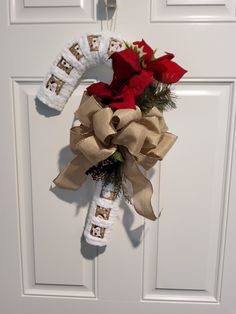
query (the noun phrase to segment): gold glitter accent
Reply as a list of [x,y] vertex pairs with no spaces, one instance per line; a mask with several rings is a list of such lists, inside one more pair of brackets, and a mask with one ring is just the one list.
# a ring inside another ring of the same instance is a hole
[[73,68],[66,60],[62,57],[58,63],[57,66],[68,74],[70,74],[70,73]]
[[93,223],[90,231],[90,233],[91,235],[98,238],[103,238],[105,233],[105,228],[98,226],[94,224]]
[[99,49],[100,42],[99,37],[101,37],[101,35],[91,35],[87,36],[87,37],[89,45],[90,51],[98,51]]
[[78,61],[83,57],[82,50],[81,52],[80,47],[78,43],[76,43],[72,45],[69,49],[71,53],[75,56]]
[[47,82],[46,87],[48,89],[53,92],[54,92],[58,95],[63,86],[65,82],[64,82],[53,75],[51,75],[51,76]]
[[113,54],[115,52],[122,50],[123,46],[123,42],[117,39],[113,38],[111,38],[109,42],[109,44],[107,52],[109,56]]
[[109,208],[105,208],[98,205],[97,204],[95,215],[97,217],[99,217],[105,220],[108,220],[109,218],[111,209]]

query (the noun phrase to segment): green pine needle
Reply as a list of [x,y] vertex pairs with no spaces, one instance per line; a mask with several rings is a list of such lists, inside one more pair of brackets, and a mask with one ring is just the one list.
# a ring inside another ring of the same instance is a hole
[[176,102],[175,104],[176,97],[171,90],[170,85],[158,82],[159,81],[155,81],[149,85],[139,97],[137,100],[136,104],[140,107],[141,111],[146,112],[150,111],[154,106],[162,112],[166,110],[172,109],[176,108]]

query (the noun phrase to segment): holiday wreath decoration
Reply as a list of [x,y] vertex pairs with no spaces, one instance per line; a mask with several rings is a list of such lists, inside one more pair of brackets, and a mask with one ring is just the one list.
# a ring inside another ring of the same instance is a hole
[[[174,94],[171,89],[171,84],[176,83],[187,71],[171,60],[175,56],[170,52],[157,58],[153,49],[143,40],[129,43],[116,36],[108,34],[91,34],[82,36],[77,40],[68,44],[57,58],[40,89],[37,96],[45,104],[60,111],[64,108],[65,103],[78,84],[78,80],[87,69],[101,63],[105,63],[113,67],[113,78],[110,84],[100,82],[90,85],[84,93],[79,107],[75,113],[75,118],[79,120],[81,124],[70,129],[70,148],[76,156],[59,174],[53,181],[58,187],[68,189],[79,189],[89,174],[97,183],[95,194],[92,198],[84,233],[86,241],[91,244],[101,246],[106,245],[111,233],[118,210],[119,198],[123,194],[127,201],[132,202],[137,213],[153,221],[157,218],[152,208],[151,201],[153,190],[151,183],[139,168],[141,167],[148,170],[164,157],[176,141],[177,136],[169,132],[163,116],[163,111],[176,107]],[[132,184],[132,198],[128,192],[126,186],[127,179]]]

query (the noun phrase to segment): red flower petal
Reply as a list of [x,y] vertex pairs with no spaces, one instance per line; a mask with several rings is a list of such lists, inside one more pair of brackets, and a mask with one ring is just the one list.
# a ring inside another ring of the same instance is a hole
[[166,53],[167,54],[160,57],[156,59],[160,61],[167,59],[171,60],[172,59],[176,56],[172,53],[170,53],[166,52]]
[[114,94],[119,93],[120,89],[121,89],[125,82],[126,81],[121,81],[114,77],[113,78],[113,79],[110,85],[109,85],[111,90],[112,90]]
[[167,69],[159,74],[159,80],[164,83],[169,84],[175,83],[179,81],[180,79],[187,71],[181,67],[176,63],[170,60],[166,59],[162,61],[161,60],[162,65]]
[[144,58],[145,63],[148,63],[151,59],[154,53],[153,49],[142,39],[142,41],[136,41],[132,43],[140,48],[144,47],[143,48],[143,52],[145,53]]
[[119,81],[123,82],[127,80],[135,74],[141,71],[141,69],[139,61],[139,57],[137,53],[131,49],[125,49],[125,50],[118,52],[113,53],[110,58],[112,59],[112,65],[114,73],[114,78]]
[[112,108],[119,109],[124,109],[126,108],[131,109],[135,109],[136,107],[135,100],[134,96],[133,91],[126,86],[123,87],[121,94],[113,98],[113,102],[108,105]]
[[158,60],[160,59],[155,59],[157,60],[154,60],[148,63],[146,69],[147,71],[151,71],[155,74],[155,78],[160,72],[161,74],[161,72],[166,70],[166,67],[162,64],[163,63]]
[[130,79],[128,83],[128,87],[133,90],[133,93],[135,98],[141,95],[146,87],[151,83],[153,82],[153,74],[154,73],[143,70],[142,69],[141,73],[134,76]]
[[98,82],[91,85],[87,88],[87,92],[89,96],[94,95],[95,95],[101,98],[102,99],[111,99],[113,95],[112,91],[109,86],[108,84],[102,82]]
[[167,54],[153,61],[149,62],[146,69],[153,72],[155,78],[159,81],[163,83],[170,84],[175,83],[180,80],[180,79],[187,71],[181,67],[176,63],[170,60],[174,58],[174,54],[170,53],[167,53]]

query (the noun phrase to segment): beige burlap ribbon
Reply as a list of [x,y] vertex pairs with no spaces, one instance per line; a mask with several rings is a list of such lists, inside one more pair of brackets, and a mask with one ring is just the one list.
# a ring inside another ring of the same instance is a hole
[[133,202],[135,210],[144,217],[153,220],[157,218],[154,213],[152,208],[151,201],[153,190],[151,183],[140,170],[138,165],[142,166],[145,170],[151,169],[158,160],[162,160],[166,154],[175,142],[177,138],[174,134],[167,132],[167,127],[162,114],[157,108],[152,108],[145,116],[137,106],[136,109],[122,109],[114,111],[109,107],[103,108],[96,100],[93,96],[87,96],[85,93],[78,109],[75,113],[75,117],[80,120],[81,126],[76,126],[71,128],[70,139],[70,146],[72,151],[77,155],[59,174],[53,181],[57,186],[67,189],[78,189],[87,177],[85,173],[89,168],[112,155],[117,149],[118,144],[124,154],[125,160],[123,164],[123,171],[125,176],[131,182],[133,190]]

